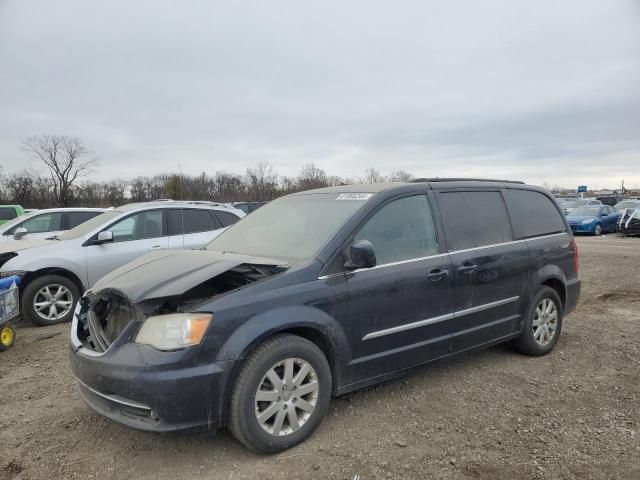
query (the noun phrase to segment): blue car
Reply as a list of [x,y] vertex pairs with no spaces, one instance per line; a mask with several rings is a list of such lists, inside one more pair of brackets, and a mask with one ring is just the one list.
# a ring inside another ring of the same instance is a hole
[[584,205],[571,211],[567,218],[573,233],[583,233],[597,235],[608,232],[615,232],[617,227],[617,223],[621,216],[621,212],[610,206],[602,205],[588,206]]

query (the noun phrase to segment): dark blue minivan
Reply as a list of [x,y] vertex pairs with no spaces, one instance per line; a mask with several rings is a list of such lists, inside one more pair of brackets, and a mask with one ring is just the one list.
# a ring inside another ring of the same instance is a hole
[[301,442],[313,432],[327,410],[330,398],[397,376],[410,369],[438,359],[508,341],[521,353],[537,356],[550,352],[558,341],[564,317],[575,308],[580,290],[577,248],[562,211],[547,190],[517,182],[455,179],[425,179],[415,182],[332,187],[290,195],[271,202],[226,230],[203,250],[155,252],[111,272],[87,291],[77,307],[71,331],[71,363],[83,401],[101,414],[132,427],[153,431],[227,428],[246,446],[259,452],[277,452]]

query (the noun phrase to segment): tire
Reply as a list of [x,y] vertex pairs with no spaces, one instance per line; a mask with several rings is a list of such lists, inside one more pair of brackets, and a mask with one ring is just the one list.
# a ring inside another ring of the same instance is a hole
[[[288,334],[274,336],[259,346],[244,360],[235,379],[229,403],[228,429],[237,440],[251,450],[262,453],[276,453],[289,448],[308,438],[320,423],[328,408],[331,394],[332,378],[330,367],[322,351],[313,343],[303,338]],[[295,391],[298,387],[293,383],[286,385],[287,369],[291,368],[292,374],[287,377],[296,381],[296,376],[306,369],[305,363],[310,367],[305,376],[299,379],[299,387],[311,392],[297,397]],[[264,401],[255,401],[259,391],[263,393]],[[298,428],[294,430],[291,418],[298,423]],[[275,382],[270,382],[274,374],[279,375]],[[278,388],[276,381],[285,379]],[[263,422],[258,421],[258,415],[263,416]],[[294,412],[290,418],[290,410]]]
[[594,235],[596,236],[600,236],[602,233],[602,227],[600,223],[597,223],[594,228]]
[[5,351],[9,349],[14,346],[15,340],[16,332],[14,327],[10,325],[5,325],[0,328],[0,351]]
[[[561,332],[563,315],[561,299],[556,291],[549,287],[543,287],[539,291],[532,299],[527,311],[522,333],[520,337],[512,342],[513,347],[519,352],[531,356],[540,356],[545,355],[553,349],[557,342]],[[538,320],[540,314],[539,307],[544,310],[544,306],[549,304],[544,302],[552,302],[553,306],[551,312],[548,317]],[[534,326],[534,322],[542,324],[542,328],[546,323],[549,329],[553,328],[553,333],[549,336],[544,332],[544,328],[540,331],[540,326]],[[553,322],[553,314],[555,311],[555,321]]]
[[[53,274],[38,277],[28,283],[24,289],[21,297],[22,307],[22,313],[34,324],[38,326],[44,326],[67,322],[72,319],[75,307],[80,295],[80,290],[76,284],[71,280],[63,276]],[[51,306],[46,306],[42,307],[48,300],[46,293],[47,286],[50,293],[49,297],[52,298],[62,291],[61,297],[56,300],[55,311],[58,315],[52,316],[47,313],[53,313]],[[34,303],[39,303],[42,309],[38,312]]]

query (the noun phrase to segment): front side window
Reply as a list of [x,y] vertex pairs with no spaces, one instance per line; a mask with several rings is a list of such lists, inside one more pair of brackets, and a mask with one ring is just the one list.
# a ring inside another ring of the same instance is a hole
[[438,202],[444,225],[449,250],[460,250],[486,246],[508,242],[513,240],[510,224],[505,205],[499,192],[487,191],[459,191],[455,192],[441,192],[438,197]]
[[28,233],[43,233],[61,230],[62,213],[47,213],[47,214],[39,215],[25,220],[18,228],[25,228]]
[[367,240],[372,243],[376,256],[376,262],[380,265],[411,259],[420,258],[438,253],[438,244],[432,214],[425,195],[417,195],[392,201],[381,208],[364,224],[354,236],[354,241],[361,240]]
[[160,237],[164,235],[163,228],[163,216],[161,210],[152,210],[138,213],[130,216],[116,223],[107,229],[113,233],[113,242],[119,242],[137,240]]

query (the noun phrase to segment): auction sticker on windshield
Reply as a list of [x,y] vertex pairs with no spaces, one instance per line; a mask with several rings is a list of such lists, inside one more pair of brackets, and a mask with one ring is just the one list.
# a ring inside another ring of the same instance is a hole
[[366,200],[372,197],[374,195],[371,193],[343,193],[345,194],[341,194],[335,199],[338,200]]

